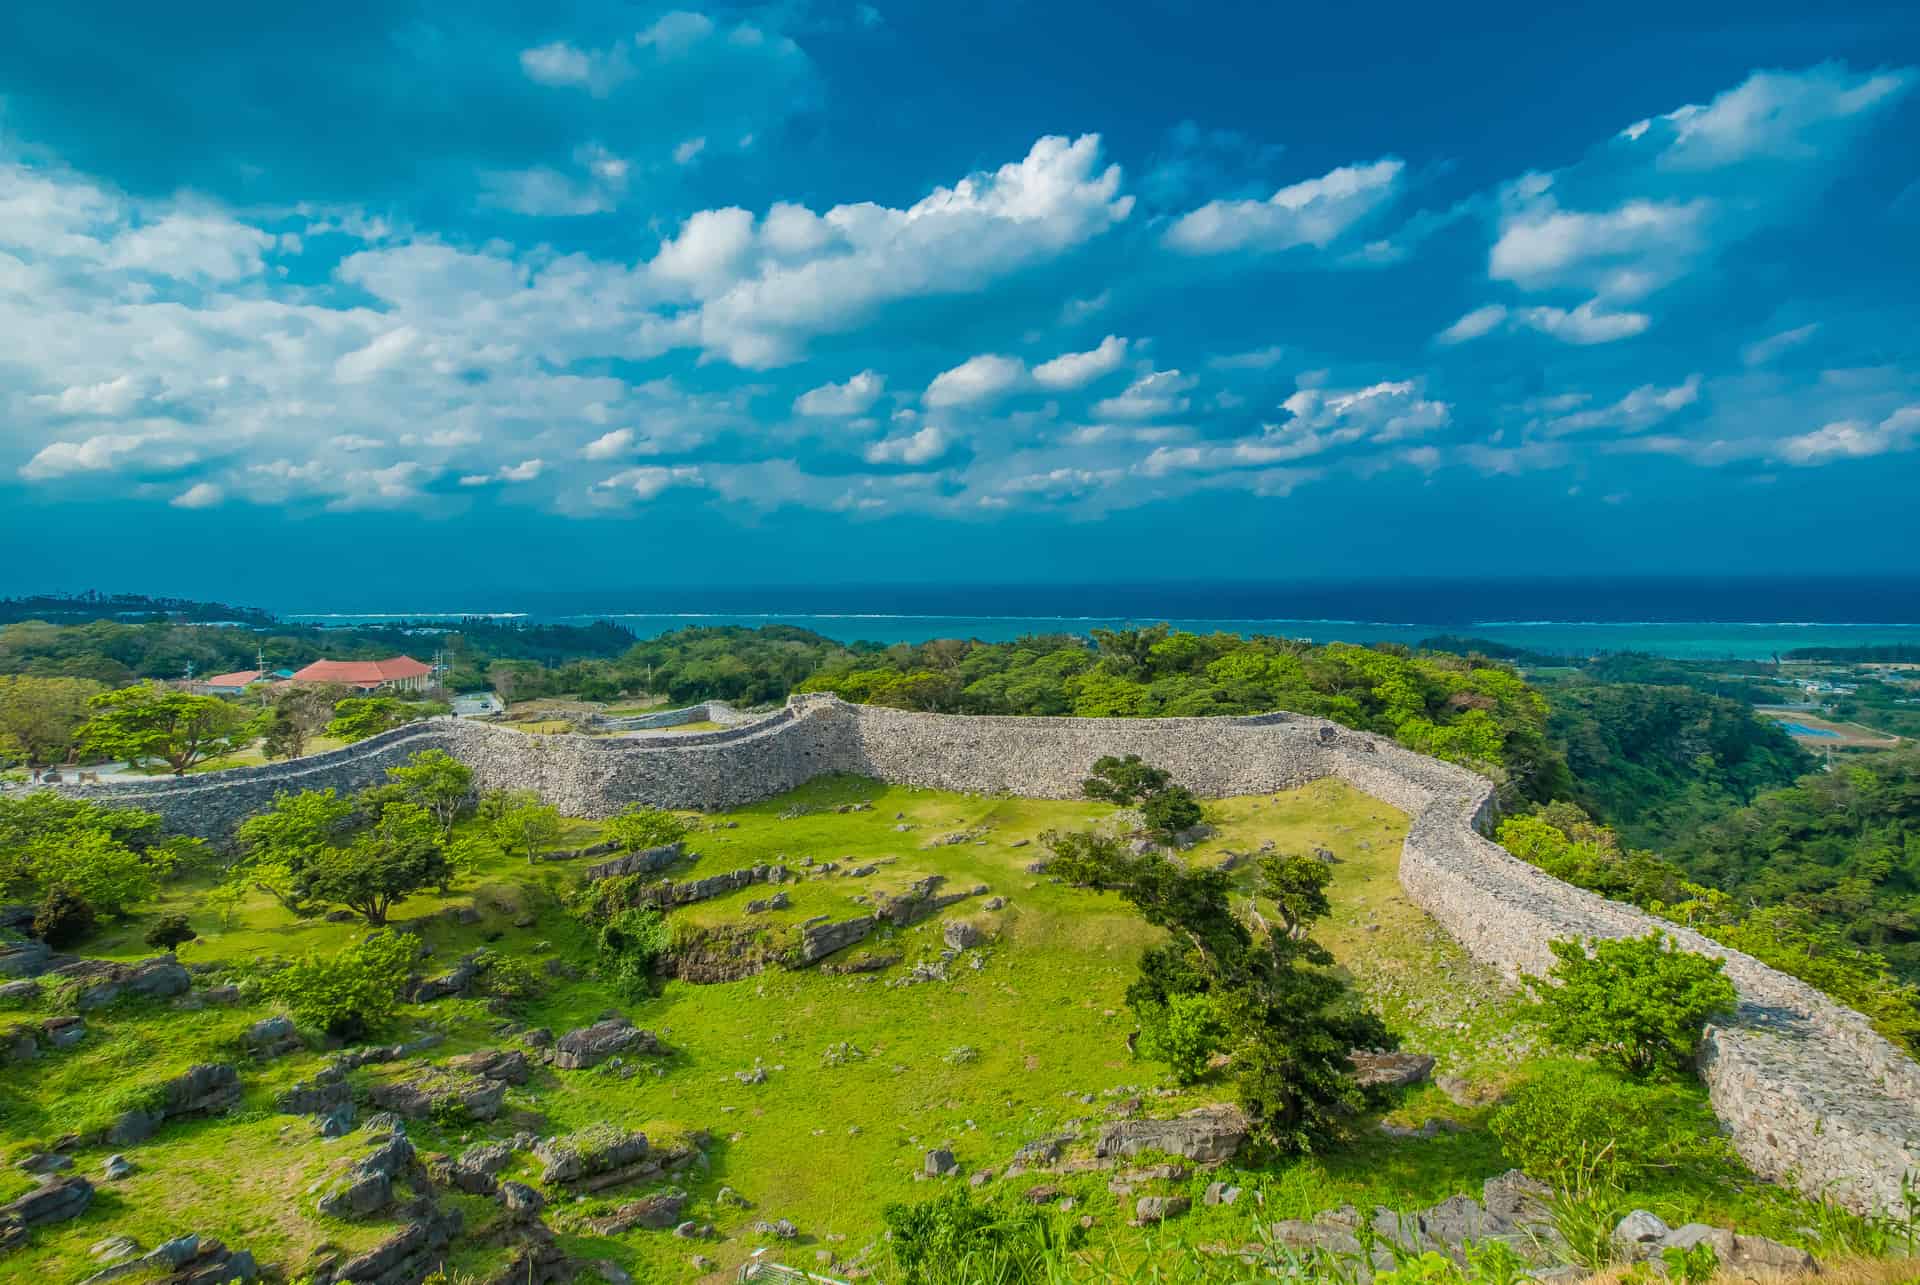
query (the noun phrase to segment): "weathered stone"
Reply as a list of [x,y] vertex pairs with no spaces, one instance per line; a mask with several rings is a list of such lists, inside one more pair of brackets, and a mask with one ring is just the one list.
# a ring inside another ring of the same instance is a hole
[[589,1224],[597,1234],[610,1236],[638,1227],[654,1230],[666,1230],[680,1221],[680,1213],[686,1202],[686,1194],[675,1188],[648,1195],[622,1206],[606,1217],[594,1220]]
[[622,1169],[649,1158],[651,1148],[645,1135],[638,1132],[624,1132],[610,1126],[602,1126],[575,1134],[542,1140],[533,1147],[533,1154],[546,1165],[540,1179],[544,1183],[573,1183],[598,1174]]
[[1241,1188],[1218,1181],[1209,1184],[1204,1193],[1203,1202],[1208,1205],[1234,1205],[1241,1194]]
[[545,1205],[544,1197],[536,1190],[524,1184],[513,1181],[505,1181],[498,1184],[496,1196],[507,1215],[516,1218],[530,1218],[537,1215]]
[[480,1050],[475,1052],[450,1058],[447,1064],[453,1070],[513,1085],[525,1085],[530,1075],[530,1065],[524,1050]]
[[313,1273],[313,1285],[415,1285],[444,1264],[448,1247],[460,1230],[463,1220],[458,1209],[443,1210],[429,1206],[412,1223],[370,1250],[342,1262],[333,1263]]
[[1232,1158],[1250,1134],[1250,1123],[1237,1106],[1215,1105],[1196,1109],[1173,1119],[1146,1119],[1118,1121],[1105,1126],[1096,1144],[1096,1156],[1103,1158],[1130,1156],[1154,1150],[1204,1163],[1218,1163]]
[[368,1093],[373,1104],[408,1119],[423,1119],[455,1111],[477,1120],[489,1120],[498,1115],[504,1100],[506,1083],[441,1068],[432,1068],[409,1080],[375,1084]]
[[784,1218],[756,1221],[753,1225],[753,1230],[759,1234],[789,1241],[797,1239],[799,1232],[795,1224]]
[[246,1033],[246,1040],[256,1056],[264,1060],[284,1055],[302,1048],[292,1020],[285,1016],[273,1016],[254,1023]]
[[83,1212],[93,1200],[94,1188],[85,1177],[71,1175],[54,1179],[0,1207],[0,1226],[32,1227],[71,1219]]
[[484,971],[482,952],[476,951],[463,956],[450,971],[439,976],[423,980],[415,984],[409,997],[411,1002],[421,1003],[468,994],[473,985]]
[[623,855],[610,861],[590,867],[585,871],[585,879],[589,882],[615,877],[655,873],[668,867],[684,855],[684,844],[676,843],[654,847]]
[[1813,1256],[1805,1251],[1763,1237],[1743,1235],[1724,1229],[1691,1222],[1673,1231],[1648,1248],[1652,1254],[1671,1247],[1685,1252],[1702,1243],[1711,1245],[1722,1268],[1737,1274],[1794,1275],[1816,1272],[1819,1266]]
[[1136,1201],[1134,1222],[1142,1225],[1157,1224],[1168,1218],[1185,1214],[1191,1206],[1187,1196],[1143,1196]]
[[624,1017],[616,1017],[568,1032],[555,1042],[553,1065],[559,1070],[588,1069],[616,1054],[655,1054],[661,1051],[660,1043],[651,1031],[635,1027]]
[[171,954],[128,965],[98,961],[87,961],[54,971],[56,976],[78,978],[82,981],[74,1004],[83,1012],[92,1011],[125,997],[154,999],[167,998],[188,992],[191,984],[189,973]]
[[1403,1087],[1422,1082],[1431,1074],[1436,1061],[1431,1055],[1361,1050],[1355,1050],[1348,1055],[1353,1068],[1355,1081],[1362,1089]]
[[1621,1219],[1612,1232],[1612,1240],[1632,1255],[1644,1257],[1648,1248],[1665,1239],[1673,1231],[1667,1224],[1651,1212],[1637,1208]]
[[872,932],[878,921],[875,916],[863,916],[849,920],[812,925],[803,929],[798,954],[800,964],[810,964],[862,940]]
[[111,1155],[103,1162],[102,1169],[103,1177],[109,1181],[119,1181],[131,1176],[136,1167],[122,1154],[116,1153]]
[[977,926],[964,920],[948,920],[943,925],[942,934],[945,945],[950,949],[963,950],[977,946],[982,939],[982,934]]
[[87,1036],[88,1028],[84,1019],[76,1015],[66,1015],[47,1019],[40,1025],[47,1042],[53,1049],[68,1049],[76,1046]]
[[924,1158],[923,1171],[927,1177],[943,1177],[957,1170],[957,1163],[952,1151],[944,1149],[935,1149],[927,1152]]
[[791,904],[788,894],[783,890],[768,898],[749,901],[743,911],[748,914],[760,914],[789,908]]

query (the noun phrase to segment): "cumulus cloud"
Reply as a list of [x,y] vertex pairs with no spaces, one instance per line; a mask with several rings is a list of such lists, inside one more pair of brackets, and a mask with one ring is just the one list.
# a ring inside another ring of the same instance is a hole
[[1181,414],[1189,408],[1190,400],[1184,395],[1198,384],[1198,379],[1176,370],[1150,371],[1140,376],[1122,394],[1096,402],[1093,408],[1094,414],[1103,418],[1130,420],[1143,420]]
[[51,443],[44,447],[19,469],[19,475],[30,481],[43,481],[80,473],[113,471],[142,446],[157,439],[151,434],[122,433],[97,435],[77,442],[64,441]]
[[1080,388],[1120,368],[1128,355],[1129,340],[1108,334],[1098,346],[1090,351],[1064,354],[1034,367],[1032,373],[1033,381],[1045,389],[1067,390]]
[[621,471],[594,484],[596,490],[618,492],[642,500],[651,500],[672,487],[701,487],[706,484],[702,470],[696,466],[643,466]]
[[937,408],[973,405],[991,401],[1020,387],[1028,377],[1024,363],[1017,358],[994,354],[981,354],[973,357],[955,367],[940,373],[929,385],[922,398],[925,405]]
[[863,452],[864,459],[870,464],[889,464],[922,465],[941,458],[952,448],[953,440],[937,425],[927,425],[914,433],[885,439],[870,444]]
[[1281,188],[1265,201],[1213,201],[1176,219],[1165,235],[1166,244],[1179,251],[1192,254],[1216,254],[1242,250],[1279,251],[1306,245],[1321,249],[1393,197],[1404,163],[1388,157],[1370,164],[1338,167],[1324,175]]
[[1658,150],[1658,165],[1671,170],[1714,170],[1762,157],[1769,161],[1811,157],[1846,138],[1875,113],[1889,108],[1911,89],[1916,76],[1908,69],[1853,74],[1840,64],[1827,63],[1799,72],[1762,71],[1703,105],[1686,105],[1655,121],[1642,121],[1625,131],[1627,138]]
[[1638,387],[1610,405],[1548,417],[1536,426],[1548,436],[1561,436],[1606,428],[1629,433],[1645,432],[1699,401],[1702,379],[1695,373],[1680,384],[1665,388],[1650,384]]
[[828,383],[809,390],[796,398],[792,407],[797,414],[810,417],[850,417],[865,414],[884,393],[886,379],[873,370],[863,370],[843,383]]
[[606,460],[620,457],[634,449],[635,435],[630,428],[622,428],[607,432],[587,444],[579,453],[582,458],[590,460]]
[[523,73],[531,80],[547,86],[583,89],[597,97],[603,97],[633,73],[625,49],[619,45],[607,50],[585,50],[561,40],[522,51],[519,60]]
[[184,509],[202,509],[214,507],[220,504],[224,498],[224,492],[220,486],[205,481],[193,485],[169,501],[171,506]]
[[1830,423],[1810,432],[1785,439],[1778,447],[1779,457],[1795,465],[1810,466],[1838,460],[1867,458],[1912,449],[1920,438],[1920,404],[1901,407],[1876,423],[1848,420]]

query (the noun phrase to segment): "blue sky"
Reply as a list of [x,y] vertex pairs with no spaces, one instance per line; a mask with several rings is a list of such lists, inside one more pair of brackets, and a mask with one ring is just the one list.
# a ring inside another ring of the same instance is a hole
[[794,581],[1251,579],[1414,574],[1912,569],[1920,410],[1920,16],[1909,6],[1381,6],[818,3],[689,9],[623,4],[334,5],[289,15],[235,5],[15,6],[0,20],[0,518],[8,589],[113,585],[293,601],[308,582],[390,598],[422,583],[471,590]]

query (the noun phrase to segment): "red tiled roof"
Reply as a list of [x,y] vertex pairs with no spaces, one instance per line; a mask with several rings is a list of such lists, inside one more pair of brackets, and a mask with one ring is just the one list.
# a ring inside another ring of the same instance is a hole
[[208,687],[243,687],[262,678],[261,670],[250,669],[205,677],[199,681]]
[[294,682],[333,683],[370,687],[386,682],[429,675],[431,671],[429,666],[402,654],[389,659],[376,661],[347,661],[319,660],[294,673]]

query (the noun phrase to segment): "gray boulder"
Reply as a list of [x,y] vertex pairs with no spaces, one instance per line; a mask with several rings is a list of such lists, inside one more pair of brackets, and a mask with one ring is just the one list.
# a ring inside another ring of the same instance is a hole
[[1703,1243],[1712,1246],[1722,1268],[1741,1275],[1785,1275],[1808,1274],[1818,1271],[1818,1265],[1811,1253],[1762,1237],[1737,1234],[1729,1230],[1692,1222],[1674,1230],[1648,1249],[1652,1255],[1670,1247],[1685,1251]]
[[1359,1086],[1366,1089],[1403,1087],[1422,1082],[1430,1076],[1435,1064],[1434,1057],[1424,1054],[1355,1050],[1348,1055],[1354,1070],[1354,1079]]
[[963,950],[977,946],[982,939],[982,934],[977,926],[964,920],[947,920],[943,925],[943,940],[948,949]]
[[135,1171],[135,1167],[124,1155],[116,1153],[108,1157],[103,1163],[102,1172],[105,1179],[111,1181],[118,1181],[130,1176]]
[[946,1149],[934,1149],[927,1152],[924,1158],[923,1172],[928,1177],[943,1177],[955,1171],[958,1167],[953,1153]]
[[625,1017],[616,1017],[568,1032],[557,1040],[554,1046],[553,1065],[560,1070],[576,1070],[590,1068],[617,1054],[656,1054],[662,1051],[659,1041],[651,1031],[635,1027]]
[[1105,1126],[1096,1144],[1096,1154],[1100,1159],[1126,1157],[1148,1152],[1160,1152],[1203,1163],[1218,1163],[1231,1159],[1250,1136],[1251,1123],[1237,1106],[1218,1104],[1195,1109],[1173,1119],[1120,1120]]
[[1143,1196],[1136,1201],[1134,1221],[1141,1225],[1157,1224],[1168,1218],[1185,1214],[1190,1209],[1190,1199],[1185,1196]]

